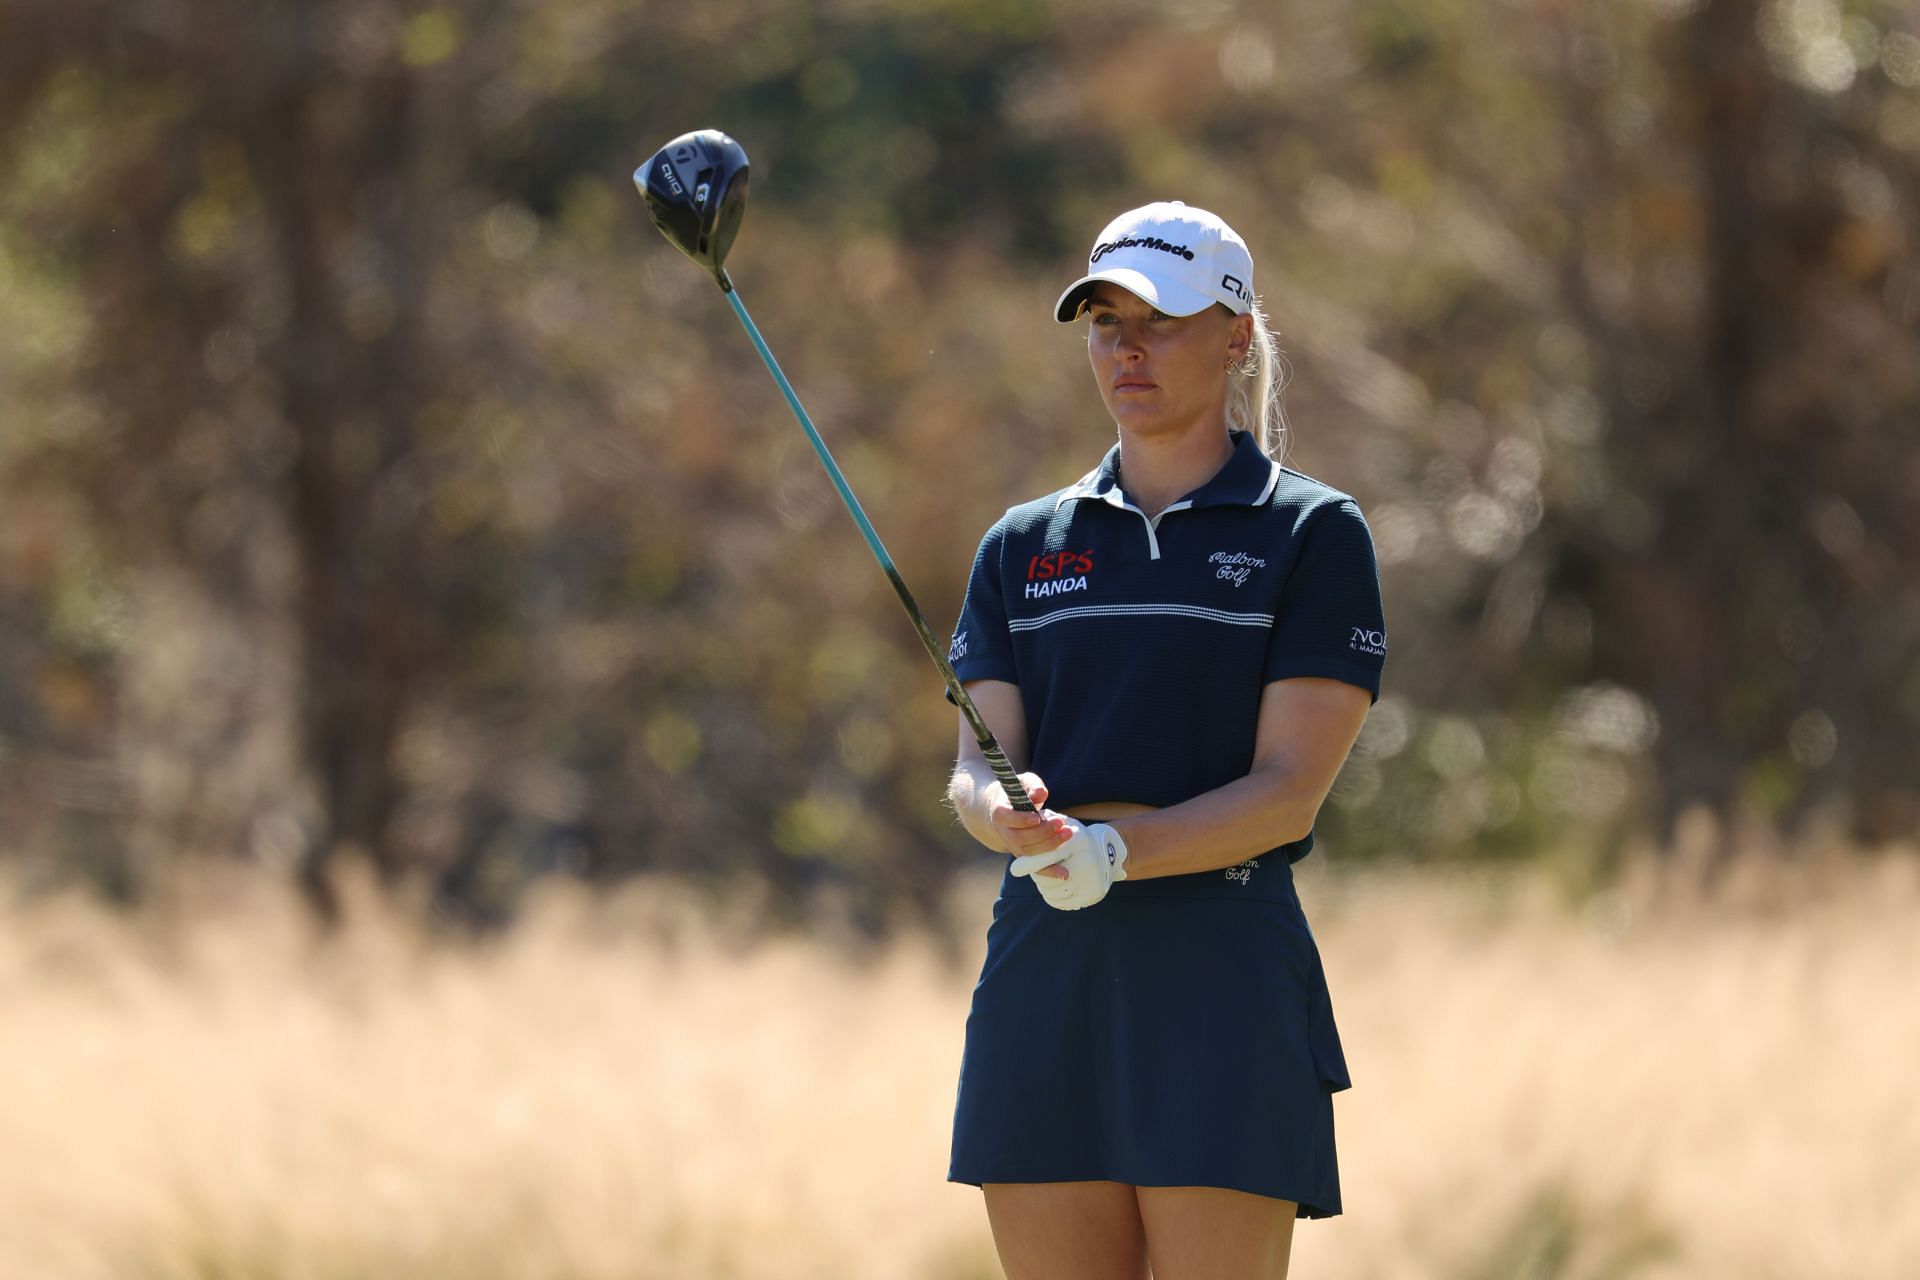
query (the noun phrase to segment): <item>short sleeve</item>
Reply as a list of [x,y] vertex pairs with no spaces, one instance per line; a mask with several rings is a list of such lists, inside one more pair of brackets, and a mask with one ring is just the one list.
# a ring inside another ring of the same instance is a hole
[[961,682],[989,679],[1018,683],[1001,580],[1001,558],[1006,534],[1005,521],[996,523],[983,538],[974,560],[962,609],[949,646],[948,658]]
[[1370,532],[1357,505],[1348,498],[1317,508],[1306,521],[1301,548],[1283,590],[1270,638],[1265,670],[1266,682],[1302,676],[1336,679],[1365,689],[1377,701],[1388,647],[1376,558]]

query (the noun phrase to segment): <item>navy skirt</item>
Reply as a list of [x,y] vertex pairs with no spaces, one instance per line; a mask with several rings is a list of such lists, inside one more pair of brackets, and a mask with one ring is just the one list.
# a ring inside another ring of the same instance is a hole
[[949,1180],[962,1183],[1108,1180],[1136,1185],[1221,1187],[1297,1202],[1302,1218],[1341,1213],[1331,1094],[1350,1086],[1320,957],[1300,905],[1286,856],[1277,852],[1227,870],[1115,884],[1102,903],[1071,913],[1050,908],[1028,879],[1005,875],[988,935],[986,959],[972,995],[958,1089]]

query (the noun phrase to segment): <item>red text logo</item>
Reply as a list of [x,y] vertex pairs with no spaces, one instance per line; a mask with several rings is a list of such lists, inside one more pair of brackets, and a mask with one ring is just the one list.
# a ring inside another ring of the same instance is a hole
[[1064,576],[1084,575],[1090,573],[1093,566],[1091,550],[1076,553],[1064,551],[1035,556],[1030,559],[1027,576],[1027,581],[1048,580]]

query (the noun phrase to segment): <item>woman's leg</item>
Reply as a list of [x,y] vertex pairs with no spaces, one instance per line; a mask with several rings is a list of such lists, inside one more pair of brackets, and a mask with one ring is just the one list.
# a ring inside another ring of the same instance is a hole
[[995,1245],[1008,1280],[1146,1280],[1146,1246],[1134,1187],[1119,1182],[1086,1181],[1074,1182],[985,1184],[983,1190]]
[[1216,1187],[1137,1187],[1136,1196],[1152,1266],[1153,1280],[1286,1280],[1297,1203]]

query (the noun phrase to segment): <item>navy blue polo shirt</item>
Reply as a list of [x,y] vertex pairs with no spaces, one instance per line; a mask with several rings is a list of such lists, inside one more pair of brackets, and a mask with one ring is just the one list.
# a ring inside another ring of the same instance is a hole
[[[961,681],[995,679],[1019,686],[1028,724],[1030,768],[1048,782],[1048,808],[1063,810],[1102,800],[1168,807],[1246,776],[1252,765],[1261,693],[1268,682],[1302,676],[1340,679],[1378,696],[1387,643],[1375,556],[1367,524],[1350,496],[1267,459],[1247,432],[1233,432],[1231,457],[1212,479],[1151,518],[1130,500],[1119,482],[1117,443],[1096,469],[1068,488],[1008,510],[981,541],[948,657]],[[1312,834],[1282,849],[1295,861],[1311,850]]]

